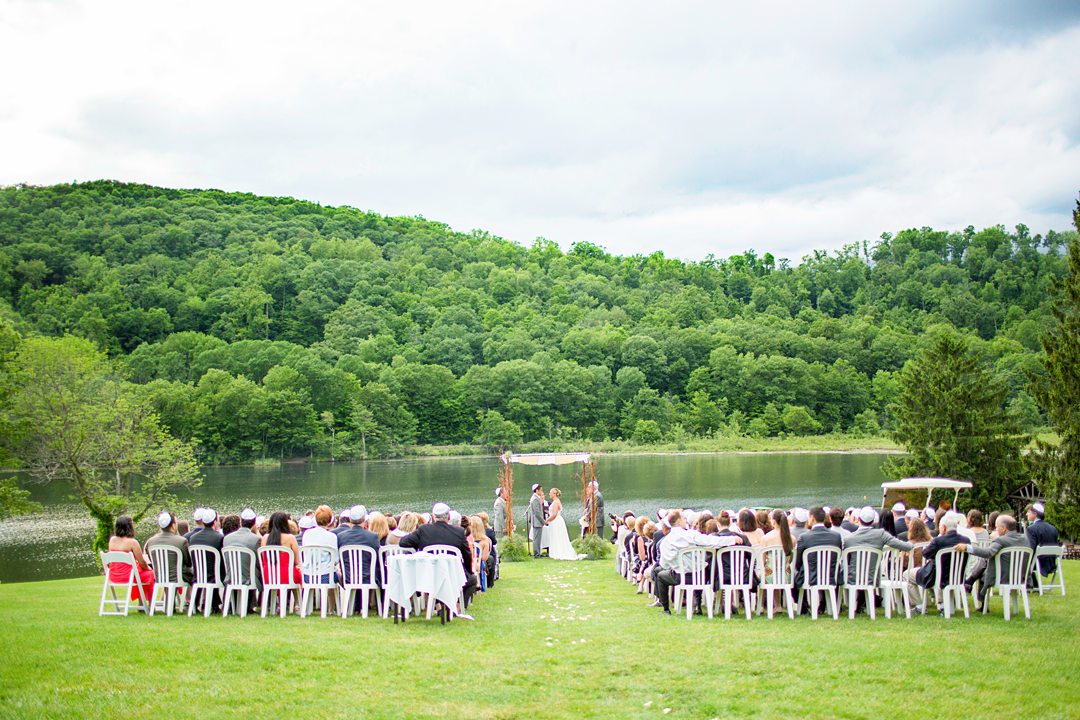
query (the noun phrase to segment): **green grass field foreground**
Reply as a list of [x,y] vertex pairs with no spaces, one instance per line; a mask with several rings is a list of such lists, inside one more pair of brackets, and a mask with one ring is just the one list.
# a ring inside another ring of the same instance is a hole
[[1033,597],[1032,620],[1003,621],[1000,599],[989,617],[867,619],[717,619],[663,616],[615,574],[611,561],[564,563],[546,560],[503,564],[503,580],[470,608],[476,621],[458,620],[447,626],[421,619],[398,625],[379,619],[306,618],[96,617],[101,582],[94,578],[0,586],[0,717],[126,718],[232,717],[301,718],[559,718],[592,717],[777,718],[983,718],[992,717],[1075,718],[1080,716],[1080,562],[1065,562],[1070,596]]

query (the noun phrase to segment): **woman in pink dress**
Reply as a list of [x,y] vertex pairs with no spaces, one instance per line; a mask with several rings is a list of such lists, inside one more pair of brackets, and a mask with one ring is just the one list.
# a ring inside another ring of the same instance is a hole
[[[153,594],[154,576],[152,569],[148,566],[144,558],[140,544],[135,537],[134,525],[131,516],[119,516],[115,522],[114,533],[110,538],[108,547],[109,551],[130,552],[135,558],[138,577],[131,590],[131,601],[137,601],[140,597],[138,585],[142,586],[142,598],[148,601]],[[119,563],[112,563],[109,569],[110,582],[118,584],[125,584],[129,581],[132,570],[131,566]]]

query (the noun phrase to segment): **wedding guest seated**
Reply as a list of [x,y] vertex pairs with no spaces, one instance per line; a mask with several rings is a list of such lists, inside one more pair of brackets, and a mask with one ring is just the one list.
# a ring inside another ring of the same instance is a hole
[[388,536],[390,532],[389,524],[386,516],[376,511],[369,514],[367,528],[377,536],[380,546],[386,545]]
[[409,535],[401,539],[399,546],[419,551],[433,545],[446,545],[457,548],[461,552],[463,570],[467,578],[463,589],[465,604],[469,605],[476,582],[476,577],[471,571],[471,550],[466,540],[466,534],[460,526],[455,526],[450,523],[451,512],[449,506],[440,502],[433,506],[431,514],[433,522],[422,526]]
[[764,536],[764,532],[758,527],[754,512],[748,509],[742,509],[738,515],[738,528],[742,535],[747,538],[750,544],[755,546],[760,544]]
[[[824,525],[828,516],[823,507],[815,506],[808,511],[810,528],[798,541],[796,547],[794,584],[796,588],[803,588],[812,580],[817,580],[817,559],[813,555],[807,562],[809,573],[809,578],[804,574],[803,557],[807,550],[820,547],[832,547],[841,550],[843,542],[840,535]],[[828,573],[829,584],[836,585],[836,575],[835,568],[831,568],[832,572]]]
[[957,531],[966,536],[974,545],[981,542],[989,542],[989,533],[984,526],[984,521],[982,512],[976,509],[968,510],[966,517],[966,522],[963,527],[959,528]]
[[[869,506],[864,506],[858,513],[859,528],[854,532],[850,533],[843,541],[843,549],[863,547],[881,551],[887,546],[903,552],[910,552],[913,548],[913,544],[898,539],[882,528],[875,528],[873,524],[878,514]],[[848,577],[853,577],[856,570],[856,562],[854,558],[848,558]],[[875,567],[871,564],[871,573],[875,572]],[[885,516],[891,518],[891,513]]]
[[[1043,503],[1037,502],[1027,507],[1026,516],[1029,523],[1026,534],[1033,551],[1037,551],[1040,546],[1060,546],[1059,535],[1057,528],[1044,520],[1045,510]],[[1038,570],[1041,575],[1046,576],[1054,572],[1057,560],[1053,557],[1041,557],[1038,562]]]
[[179,520],[177,523],[177,533],[182,536],[186,536],[190,531],[189,525],[187,521],[183,520]]
[[906,505],[902,501],[898,501],[892,506],[890,514],[893,519],[893,523],[895,530],[893,534],[898,536],[901,533],[907,532],[907,521],[905,515],[907,511]]
[[989,540],[993,540],[997,538],[996,520],[1001,513],[997,511],[992,511],[988,517],[985,526],[989,532]]
[[[152,548],[159,545],[174,547],[180,550],[182,570],[181,579],[185,582],[190,584],[193,574],[190,557],[188,542],[179,532],[178,522],[173,514],[169,512],[162,512],[157,518],[159,532],[147,540],[145,547],[146,553],[149,555]],[[174,565],[171,569],[169,582],[179,582],[177,575],[177,569]]]
[[[201,546],[210,547],[220,552],[223,546],[224,535],[217,529],[219,525],[217,512],[210,508],[203,508],[201,516],[202,527],[191,533],[188,539],[189,549]],[[211,562],[207,565],[206,575],[209,582],[213,582],[219,579],[218,575],[219,569],[215,563]],[[209,593],[213,608],[215,612],[221,607],[222,598],[217,592]],[[201,597],[205,600],[207,595],[205,592]]]
[[993,560],[1001,550],[1012,547],[1031,547],[1028,538],[1019,531],[1018,523],[1011,515],[999,514],[995,520],[996,524],[997,536],[987,547],[980,547],[962,542],[956,545],[957,549],[980,559],[982,562],[974,572],[970,572],[965,580],[965,587],[970,593],[975,582],[983,578],[979,592],[979,601],[984,602],[987,591],[996,584],[996,569]]
[[415,513],[408,511],[401,514],[396,528],[389,533],[387,537],[387,545],[398,545],[401,539],[415,530],[419,525],[419,516]]
[[667,523],[670,528],[663,541],[660,552],[659,565],[660,569],[655,578],[656,594],[665,613],[670,614],[670,588],[680,582],[681,576],[690,570],[682,564],[686,561],[678,557],[681,550],[693,547],[716,548],[741,544],[741,539],[734,537],[722,537],[705,535],[688,530],[686,520],[680,511],[676,510],[668,514]]
[[270,580],[277,582],[289,582],[291,577],[292,582],[300,584],[302,580],[300,567],[301,561],[299,549],[295,534],[291,532],[292,528],[288,515],[283,512],[279,511],[271,514],[268,523],[268,532],[260,540],[260,547],[280,547],[289,552],[291,563],[282,563],[279,578],[270,578],[266,557],[262,558],[261,572],[264,583]]
[[[185,530],[183,534],[184,538],[189,540],[191,535],[195,532],[204,527],[204,524],[202,518],[204,508],[200,507],[196,507],[193,511],[193,519],[194,527],[188,530]],[[185,528],[189,523],[183,522]]]
[[762,539],[772,528],[769,511],[762,509],[754,511],[755,521],[758,528],[762,533]]
[[829,510],[828,515],[831,525],[832,532],[839,535],[843,541],[851,532],[843,527],[844,517],[845,514],[843,509],[838,507],[833,507]]
[[[771,527],[762,540],[761,547],[782,546],[787,563],[793,556],[796,543],[791,533],[786,513],[781,509],[774,509],[770,515]],[[770,557],[766,556],[762,579],[768,582],[772,582],[774,571]]]
[[808,531],[809,512],[806,508],[797,507],[792,509],[791,518],[791,534],[796,544],[803,534]]
[[489,578],[494,569],[491,540],[486,533],[482,519],[478,516],[469,516],[471,542],[479,548],[476,557],[478,563],[477,572],[482,572]]
[[[314,516],[315,527],[306,530],[301,538],[300,547],[328,547],[334,550],[338,550],[339,536],[330,531],[329,526],[334,517],[332,510],[329,506],[321,505],[316,510]],[[303,568],[303,583],[320,583],[337,582],[338,578],[332,562],[315,563],[313,561]]]
[[880,528],[891,536],[895,537],[898,535],[895,524],[895,518],[893,513],[889,512],[881,515],[880,520]]
[[[245,508],[238,517],[239,525],[238,529],[225,535],[223,542],[223,549],[231,547],[240,547],[248,549],[257,554],[257,550],[260,544],[260,538],[253,530],[257,517],[254,511],[249,508]],[[239,580],[241,584],[250,584],[250,566],[246,563],[241,563],[241,576]],[[256,573],[256,586],[261,587],[261,573]],[[254,604],[254,595],[249,600]],[[227,582],[233,582],[230,577]],[[223,520],[223,529],[226,524]]]
[[[348,528],[338,535],[339,550],[351,546],[364,546],[373,550],[375,554],[375,583],[381,587],[382,583],[380,568],[378,561],[380,545],[377,535],[364,527],[369,517],[365,505],[353,505],[349,512]],[[366,554],[362,557],[364,564],[360,569],[362,578],[368,578],[370,569],[370,556]],[[343,571],[347,570],[351,577],[356,577],[353,569],[342,567]]]
[[[921,614],[925,614],[927,608],[920,602],[922,599],[920,589],[930,588],[934,585],[936,576],[936,559],[939,552],[953,547],[965,541],[965,537],[957,532],[961,517],[960,513],[945,512],[940,518],[939,523],[940,533],[921,551],[924,562],[923,567],[906,571],[904,577],[907,582],[908,599],[915,610]],[[949,574],[951,559],[943,557],[941,578],[943,583]]]
[[[141,599],[148,602],[153,595],[154,574],[145,559],[140,544],[136,538],[133,520],[128,516],[120,516],[115,521],[113,534],[109,539],[108,550],[116,552],[131,552],[137,565],[134,569],[137,575],[131,591],[131,601],[140,601],[139,585],[143,586]],[[129,582],[133,570],[131,566],[114,562],[109,569],[110,583],[125,584]]]
[[221,518],[221,532],[224,538],[226,538],[240,528],[240,517],[234,514],[230,514]]

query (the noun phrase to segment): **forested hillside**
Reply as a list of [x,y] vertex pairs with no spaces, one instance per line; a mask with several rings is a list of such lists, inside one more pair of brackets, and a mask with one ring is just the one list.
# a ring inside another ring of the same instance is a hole
[[482,232],[460,233],[423,218],[394,218],[284,198],[94,182],[74,185],[0,188],[0,291],[2,315],[23,333],[79,334],[124,360],[132,382],[141,385],[174,435],[195,441],[206,462],[313,453],[340,457],[389,455],[412,443],[482,442],[493,446],[543,438],[624,438],[650,443],[673,435],[875,433],[892,422],[887,408],[897,394],[897,373],[940,324],[952,325],[973,337],[978,352],[1011,387],[1010,402],[1030,428],[1042,424],[1023,371],[1038,369],[1039,336],[1048,323],[1049,279],[1066,271],[1062,250],[1072,234],[997,227],[949,234],[923,227],[791,261],[753,252],[689,263],[662,255],[618,257],[584,241],[565,251],[543,238],[525,247]]

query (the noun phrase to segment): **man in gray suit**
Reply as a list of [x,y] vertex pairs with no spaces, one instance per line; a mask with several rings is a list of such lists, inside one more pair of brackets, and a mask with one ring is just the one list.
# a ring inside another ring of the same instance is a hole
[[[900,551],[909,552],[914,548],[912,544],[898,539],[891,535],[883,529],[873,527],[876,516],[874,509],[867,505],[857,512],[859,528],[844,538],[843,549],[864,547],[881,550],[887,545]],[[849,559],[849,574],[853,573],[855,568],[853,559]]]
[[[256,513],[250,508],[245,508],[240,515],[240,529],[225,535],[222,542],[223,548],[234,547],[240,547],[248,549],[257,554],[260,543],[260,538],[253,530],[256,520]],[[250,568],[246,563],[241,565],[241,581],[245,585],[251,581],[249,576]],[[256,572],[256,584],[261,587],[261,573]]]
[[956,545],[958,550],[988,560],[980,572],[974,573],[965,580],[965,586],[969,582],[973,585],[975,581],[982,577],[979,595],[980,602],[984,600],[987,590],[996,583],[996,563],[992,560],[998,553],[1007,548],[1014,547],[1025,547],[1030,549],[1031,545],[1026,535],[1020,532],[1015,518],[1009,515],[999,515],[996,520],[995,527],[999,537],[984,548],[962,543]]
[[496,498],[494,502],[493,513],[493,529],[497,536],[505,535],[507,515],[507,506],[502,487],[501,486],[495,489]]
[[545,519],[543,493],[543,488],[538,484],[533,484],[532,489],[533,493],[528,506],[528,517],[532,544],[533,556],[539,559],[541,551],[542,532],[545,525]]

